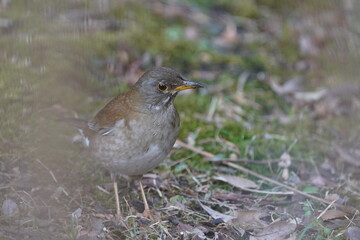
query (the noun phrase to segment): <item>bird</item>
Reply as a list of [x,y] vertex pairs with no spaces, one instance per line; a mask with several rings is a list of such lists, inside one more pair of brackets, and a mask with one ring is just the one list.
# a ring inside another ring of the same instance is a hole
[[[139,178],[159,165],[166,157],[170,152],[178,136],[180,123],[179,115],[174,105],[174,100],[180,91],[205,87],[202,84],[186,80],[176,71],[167,67],[159,67],[148,70],[144,73],[129,91],[119,95],[111,100],[90,120],[76,119],[72,119],[68,122],[77,127],[80,133],[83,144],[90,149],[95,161],[109,171],[113,182],[116,204],[116,210],[117,216],[121,216],[118,188],[116,179],[118,175]],[[146,199],[141,181],[139,181],[139,185],[144,206],[143,216],[151,216],[149,206]]]

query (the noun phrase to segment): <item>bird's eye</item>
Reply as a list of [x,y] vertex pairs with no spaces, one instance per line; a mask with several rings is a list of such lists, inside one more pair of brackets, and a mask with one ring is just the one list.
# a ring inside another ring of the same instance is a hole
[[163,84],[164,83],[159,83],[158,86],[159,90],[164,91],[166,91],[168,89],[167,85]]

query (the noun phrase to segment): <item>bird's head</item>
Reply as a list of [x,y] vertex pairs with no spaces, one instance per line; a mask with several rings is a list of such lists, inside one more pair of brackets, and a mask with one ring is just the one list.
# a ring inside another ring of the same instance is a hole
[[145,72],[134,86],[139,95],[145,102],[148,108],[154,110],[160,110],[165,108],[173,103],[174,99],[179,92],[188,89],[201,88],[204,86],[198,83],[185,80],[179,73],[169,68],[163,67],[158,67]]

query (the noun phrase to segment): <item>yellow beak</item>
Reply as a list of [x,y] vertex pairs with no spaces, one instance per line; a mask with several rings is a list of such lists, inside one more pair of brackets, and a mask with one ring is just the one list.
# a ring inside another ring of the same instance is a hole
[[201,88],[205,87],[202,84],[194,82],[188,81],[183,81],[182,85],[177,87],[171,91],[178,91],[176,92],[182,91],[188,89]]

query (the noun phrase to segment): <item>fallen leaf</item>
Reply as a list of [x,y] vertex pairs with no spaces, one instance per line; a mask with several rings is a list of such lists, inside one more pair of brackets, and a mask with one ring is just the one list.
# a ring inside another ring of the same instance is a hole
[[326,183],[326,179],[319,175],[317,176],[315,176],[311,178],[311,183],[318,186],[324,186]]
[[223,193],[214,193],[212,197],[221,201],[238,201],[242,199],[246,199],[249,198],[249,195],[245,195],[234,193],[225,192]]
[[325,198],[325,200],[332,201],[340,199],[340,196],[337,194],[328,194]]
[[238,216],[230,222],[234,225],[238,226],[244,229],[257,229],[266,227],[268,224],[264,221],[260,219],[260,218],[268,216],[270,214],[256,210],[246,210],[244,211],[238,211],[236,215]]
[[337,186],[336,183],[334,183],[323,177],[319,175],[315,176],[310,179],[311,183],[317,186],[325,186],[335,188]]
[[241,189],[254,188],[258,188],[258,185],[252,181],[251,180],[236,176],[218,174],[218,175],[214,177],[214,179],[222,181],[228,183],[233,186]]
[[345,212],[339,210],[331,209],[327,211],[321,216],[321,219],[325,221],[327,220],[339,218],[343,217],[347,215]]
[[289,223],[284,221],[278,221],[280,222],[275,222],[271,224],[255,235],[254,236],[250,236],[249,240],[278,240],[286,238],[286,237],[294,232],[296,228],[296,224]]
[[204,205],[199,202],[200,206],[212,217],[215,219],[221,218],[224,222],[228,222],[236,217],[233,216],[224,214],[214,210],[209,207]]

